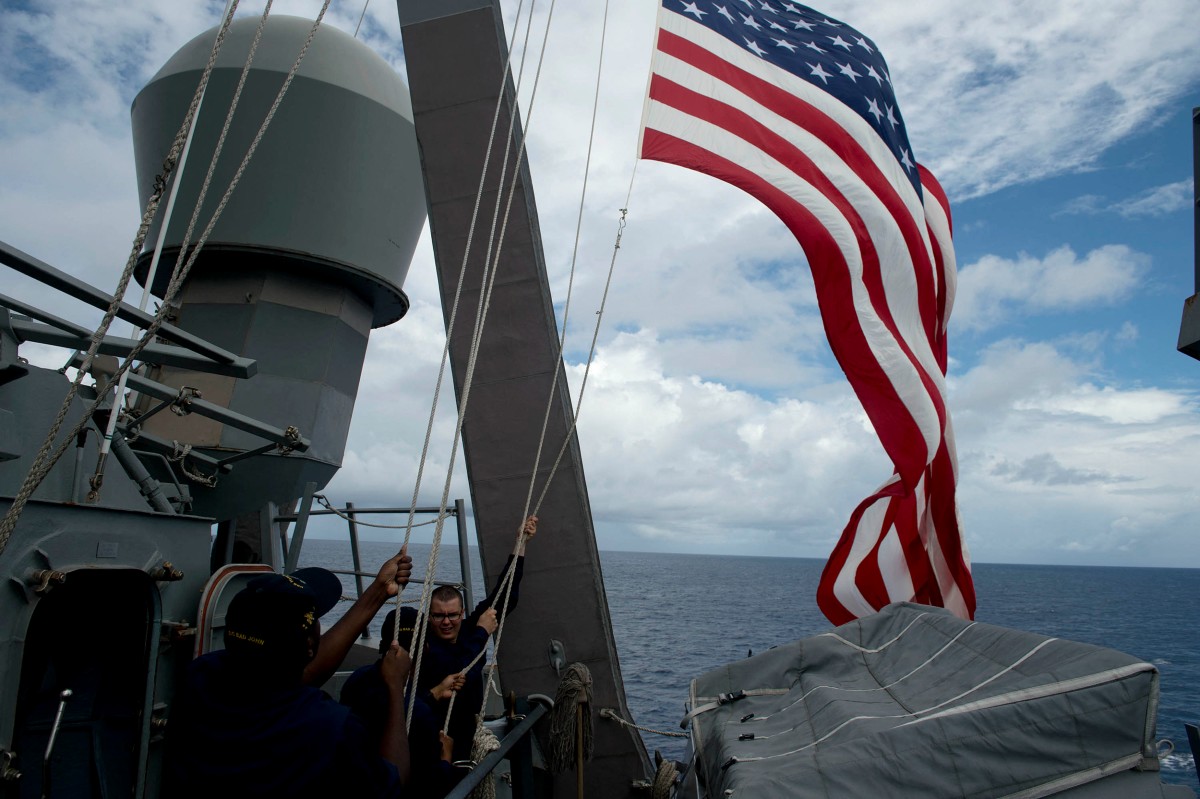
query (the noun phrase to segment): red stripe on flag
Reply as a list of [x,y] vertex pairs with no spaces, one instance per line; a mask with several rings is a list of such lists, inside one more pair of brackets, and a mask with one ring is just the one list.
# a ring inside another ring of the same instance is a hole
[[[924,467],[925,441],[888,377],[879,366],[860,326],[852,323],[857,314],[852,306],[850,278],[846,270],[833,268],[814,273],[823,324],[835,356],[847,371],[852,368],[859,380],[852,385],[870,416],[874,413],[886,425],[877,430],[886,443],[909,455],[903,460],[919,473]],[[720,179],[749,193],[776,213],[801,241],[810,263],[842,262],[841,252],[828,230],[804,207],[757,175],[706,150],[664,133],[646,129],[642,157],[683,165]]]
[[[747,170],[722,159],[720,168],[712,166],[719,157],[704,149],[662,133],[677,146],[659,151],[649,142],[650,133],[660,133],[647,128],[642,157],[685,165],[738,186],[769,206],[791,230],[806,253],[811,267],[828,339],[838,359],[877,430],[886,451],[893,454],[905,482],[914,486],[928,462],[924,436],[903,401],[896,395],[886,374],[878,366],[877,358],[862,335],[845,257],[827,229],[792,197]],[[944,424],[945,410],[937,385],[926,372],[901,333],[887,301],[878,254],[860,213],[803,151],[741,111],[657,75],[651,79],[650,98],[723,129],[752,144],[813,185],[850,222],[861,251],[864,284],[874,310],[919,377],[938,414],[940,424]],[[863,347],[843,347],[844,338],[855,335]],[[752,178],[733,180],[732,169]],[[687,156],[677,151],[680,146],[694,150]],[[884,396],[879,383],[886,383],[890,392]],[[768,194],[780,198],[768,202]]]
[[[843,127],[819,108],[731,63],[693,42],[668,31],[659,31],[658,50],[680,60],[729,85],[765,108],[792,122],[815,136],[841,158],[871,189],[883,203],[898,226],[912,257],[918,288],[918,307],[923,324],[929,324],[934,318],[932,313],[935,302],[933,268],[925,252],[921,234],[924,227],[924,221],[914,219],[897,192],[895,185],[885,176],[879,165]],[[935,332],[927,327],[926,335],[931,337]],[[655,98],[652,82],[651,97]]]

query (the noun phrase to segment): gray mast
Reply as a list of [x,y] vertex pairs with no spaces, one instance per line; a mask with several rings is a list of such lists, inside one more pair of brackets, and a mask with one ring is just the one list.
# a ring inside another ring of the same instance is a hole
[[[522,160],[494,289],[463,430],[463,442],[484,569],[489,584],[501,574],[519,528],[545,407],[559,360],[557,327],[547,279],[529,169]],[[508,50],[499,7],[493,0],[398,0],[417,139],[423,162],[430,224],[446,318],[454,296]],[[574,435],[540,511],[543,532],[528,549],[519,610],[505,626],[500,658],[505,691],[554,694],[558,678],[546,655],[550,640],[563,642],[567,662],[583,662],[592,673],[595,708],[610,707],[628,716],[579,451]],[[499,187],[499,175],[504,156],[510,114],[517,114],[512,81],[505,81],[502,107],[471,254],[450,347],[455,388],[461,398],[494,203],[506,199],[511,176]],[[618,797],[631,795],[631,780],[647,777],[650,765],[640,736],[611,722],[598,720],[595,730],[595,756],[584,770],[590,796]],[[559,378],[547,434],[547,455],[536,478],[539,491],[569,426],[571,403],[565,378]],[[575,777],[569,773],[559,777],[559,793],[573,792]],[[519,117],[513,138],[519,142]]]
[[1192,119],[1193,123],[1194,214],[1195,258],[1194,264],[1195,276],[1195,293],[1185,300],[1177,350],[1200,360],[1200,106],[1193,109]]

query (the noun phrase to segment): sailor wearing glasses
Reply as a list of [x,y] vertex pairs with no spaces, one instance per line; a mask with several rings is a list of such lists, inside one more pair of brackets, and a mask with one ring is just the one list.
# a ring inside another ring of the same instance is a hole
[[[453,740],[455,760],[469,759],[475,727],[475,715],[480,711],[484,694],[483,669],[485,658],[479,656],[484,650],[491,635],[497,630],[505,608],[511,614],[517,604],[525,556],[516,554],[510,557],[500,578],[490,594],[464,619],[464,598],[455,586],[441,586],[432,592],[425,652],[419,676],[419,690],[431,690],[449,676],[465,672],[465,681],[454,701],[448,734]],[[529,542],[537,532],[538,517],[530,516],[523,525],[524,542]],[[506,607],[503,592],[505,576],[516,559],[511,588]],[[450,702],[435,702],[434,710],[443,724]]]

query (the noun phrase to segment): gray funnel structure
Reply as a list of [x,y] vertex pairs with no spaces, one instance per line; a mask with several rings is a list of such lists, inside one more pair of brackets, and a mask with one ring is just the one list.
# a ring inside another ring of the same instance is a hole
[[[317,33],[288,92],[177,298],[176,325],[258,362],[258,375],[247,381],[164,367],[154,378],[174,388],[195,386],[206,400],[280,428],[294,427],[312,443],[306,453],[256,455],[236,464],[237,478],[194,489],[196,512],[224,520],[260,508],[262,496],[282,504],[299,496],[306,481],[324,486],[340,466],[370,330],[399,320],[409,307],[401,287],[425,219],[424,194],[407,86],[383,59],[345,33],[323,26]],[[243,159],[310,30],[311,20],[276,16],[268,21],[192,238],[199,237]],[[256,18],[233,22],[210,79],[152,289],[163,296],[258,23]],[[215,27],[182,47],[135,98],[132,110],[138,180],[144,204],[208,59],[216,31]],[[146,422],[145,432],[219,458],[261,447],[262,439],[196,415],[180,417],[162,412]],[[161,218],[151,230],[136,275],[145,285]]]

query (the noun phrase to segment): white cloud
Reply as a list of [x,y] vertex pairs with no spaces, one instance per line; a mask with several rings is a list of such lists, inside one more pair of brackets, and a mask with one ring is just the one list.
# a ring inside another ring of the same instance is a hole
[[1114,209],[1120,215],[1129,218],[1148,216],[1157,216],[1190,208],[1193,204],[1193,186],[1191,180],[1172,183],[1149,189],[1133,197],[1115,204]]
[[1200,63],[1193,57],[1200,44],[1200,31],[1193,23],[1195,8],[1189,0],[1151,0],[1135,7],[1122,0],[1072,0],[1050,4],[1028,0],[972,7],[969,14],[954,0],[938,0],[888,9],[864,0],[855,0],[837,11],[873,38],[887,58],[916,155],[933,170],[954,198],[979,196],[1017,183],[1090,168],[1112,144],[1161,123],[1164,109],[1186,97],[1200,74]]
[[1190,454],[1200,442],[1200,419],[1195,392],[1124,387],[1099,382],[1084,363],[1076,362],[1048,344],[1008,341],[986,349],[979,365],[954,381],[952,395],[960,457],[959,501],[973,556],[982,561],[1102,562],[1118,552],[1126,565],[1193,563],[1200,552],[1188,531],[1189,506],[1200,494],[1191,481]]
[[1108,245],[1093,250],[1081,260],[1069,246],[1058,247],[1041,259],[1025,254],[1013,259],[990,255],[960,269],[952,323],[954,329],[979,331],[994,327],[1015,316],[1079,309],[1100,304],[1112,304],[1125,299],[1138,287],[1141,276],[1149,269],[1149,257],[1122,245]]
[[1193,181],[1185,180],[1146,189],[1129,198],[1109,203],[1102,196],[1091,194],[1079,196],[1067,203],[1059,214],[1090,214],[1114,213],[1127,218],[1134,218],[1159,216],[1189,209],[1193,203]]
[[[743,551],[819,554],[827,550],[854,505],[886,478],[891,471],[856,399],[845,385],[828,386],[822,398],[769,400],[695,377],[670,377],[662,365],[660,343],[650,331],[621,335],[602,352],[591,371],[580,424],[580,439],[589,479],[589,493],[597,523],[619,523],[673,547],[731,547],[731,537],[756,536]],[[576,384],[580,368],[571,369]]]

